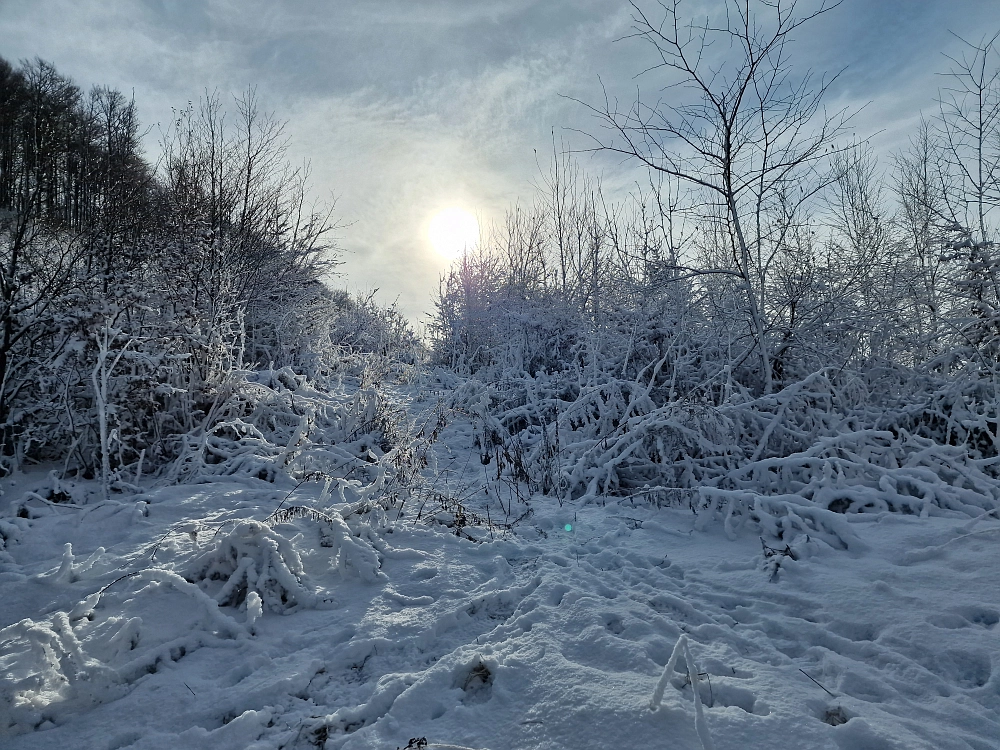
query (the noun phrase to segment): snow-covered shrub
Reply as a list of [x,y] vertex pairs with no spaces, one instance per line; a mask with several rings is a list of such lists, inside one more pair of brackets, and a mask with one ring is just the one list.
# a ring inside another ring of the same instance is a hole
[[359,516],[355,511],[362,512],[366,510],[363,505],[346,511],[347,515],[355,520],[357,531],[353,531],[343,515],[344,511],[332,510],[329,514],[305,506],[293,506],[279,509],[266,520],[272,525],[289,522],[297,518],[308,518],[318,523],[320,527],[321,546],[331,548],[337,556],[335,565],[342,575],[354,574],[366,582],[374,582],[384,576],[379,572],[381,561],[374,545],[378,544],[371,526],[365,522],[358,522]]
[[422,362],[426,355],[425,348],[406,319],[393,304],[384,307],[376,301],[374,293],[366,295],[352,295],[343,290],[331,291],[330,305],[332,312],[329,335],[333,349],[330,355],[334,369],[345,369],[353,374],[361,374],[365,367],[381,367],[387,370],[386,375],[401,375]]
[[[879,424],[886,429],[900,429],[944,445],[956,446],[969,453],[970,457],[981,461],[984,470],[995,475],[1000,474],[996,459],[1000,454],[1000,393],[997,389],[997,381],[988,373],[984,373],[978,368],[965,366],[945,377],[933,371],[914,378],[907,391],[908,398],[886,412],[879,420]],[[944,365],[940,358],[930,364],[935,368]]]
[[65,612],[56,614],[48,621],[23,620],[0,630],[0,736],[31,731],[62,713],[89,706],[116,696],[121,681],[117,672],[106,665],[86,654]]
[[[977,514],[1000,506],[1000,492],[995,486],[996,459],[990,456],[989,445],[977,448],[964,441],[970,430],[932,433],[913,434],[906,429],[907,420],[928,412],[918,405],[897,406],[912,394],[879,392],[888,379],[870,380],[862,374],[824,369],[773,394],[750,399],[744,390],[723,388],[713,392],[729,396],[721,404],[688,395],[666,400],[673,389],[659,386],[655,374],[644,383],[607,376],[594,384],[581,384],[564,373],[505,379],[489,385],[471,379],[455,389],[455,405],[473,416],[485,462],[492,459],[515,481],[527,482],[529,491],[551,495],[561,502],[615,496],[641,501],[689,505],[699,516],[699,527],[718,519],[731,536],[750,521],[764,537],[786,544],[809,537],[839,548],[858,547],[857,539],[843,518],[844,513]],[[971,405],[961,405],[966,423],[990,435],[986,421],[971,416]]]
[[10,545],[19,541],[21,534],[21,530],[16,524],[11,521],[0,519],[0,564],[13,564],[14,561],[8,550]]
[[247,608],[251,613],[261,606],[269,611],[282,613],[293,609],[314,606],[318,596],[303,583],[303,569],[301,559],[290,542],[264,524],[246,519],[238,523],[235,529],[223,536],[190,564],[184,577],[193,582],[207,582],[222,581],[221,587],[211,593],[220,605]]

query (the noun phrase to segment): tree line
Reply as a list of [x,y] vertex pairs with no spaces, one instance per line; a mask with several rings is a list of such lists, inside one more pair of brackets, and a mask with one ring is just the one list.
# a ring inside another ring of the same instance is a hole
[[[821,104],[832,80],[815,82],[811,72],[793,79],[787,57],[788,34],[831,8],[796,17],[796,3],[778,3],[765,19],[753,15],[749,3],[733,2],[728,27],[692,26],[680,16],[679,3],[663,3],[663,18],[649,18],[635,5],[635,35],[653,46],[667,81],[684,83],[688,95],[675,103],[637,101],[624,111],[612,100],[592,109],[603,128],[591,136],[594,147],[572,151],[553,143],[553,158],[534,202],[517,206],[442,278],[433,327],[439,359],[471,373],[485,366],[521,368],[529,373],[585,365],[594,345],[618,349],[618,365],[631,372],[658,358],[688,330],[701,329],[691,346],[716,348],[736,383],[751,393],[770,393],[820,368],[927,367],[941,373],[971,368],[992,374],[1000,311],[996,213],[1000,200],[1000,57],[995,38],[968,45],[946,76],[933,116],[924,118],[907,146],[880,164],[866,142],[852,138],[849,112],[828,114]],[[593,150],[616,153],[648,169],[629,196],[609,198],[599,181],[580,167],[580,153]],[[736,39],[743,47],[722,67],[697,58],[715,35]],[[651,355],[635,357],[639,346],[651,346]]]
[[321,378],[345,351],[412,343],[412,334],[394,311],[328,288],[325,284],[337,261],[333,207],[309,196],[309,167],[289,163],[284,124],[262,108],[252,88],[228,105],[216,93],[176,110],[161,137],[160,156],[154,165],[143,152],[144,131],[133,99],[100,85],[86,93],[46,61],[34,60],[15,65],[0,61],[0,458],[6,471],[32,461],[59,460],[66,470],[113,479],[127,466],[147,471],[171,459],[178,435],[208,428],[225,413],[241,374],[255,367],[290,367]]
[[[540,467],[584,426],[604,447],[642,410],[666,410],[679,421],[650,440],[641,487],[680,456],[742,456],[741,461],[805,449],[826,430],[854,430],[860,424],[896,435],[913,434],[965,448],[992,467],[998,455],[998,375],[1000,371],[1000,262],[997,210],[1000,206],[1000,52],[996,35],[964,46],[949,62],[933,113],[924,118],[906,146],[880,161],[854,133],[850,111],[828,111],[823,100],[837,78],[796,71],[789,57],[795,30],[835,9],[837,3],[756,2],[730,0],[722,19],[689,18],[678,0],[657,4],[655,15],[634,3],[632,37],[650,48],[656,100],[632,96],[623,106],[609,93],[600,105],[585,104],[598,124],[574,152],[553,141],[553,158],[532,204],[515,206],[442,278],[431,332],[438,362],[497,386],[504,425],[526,445],[542,445],[534,460]],[[580,164],[590,151],[615,155],[643,169],[631,194],[609,193]],[[742,403],[744,428],[720,416]],[[671,431],[684,448],[663,448]],[[726,421],[728,438],[712,432]],[[829,391],[816,393],[817,376]]]

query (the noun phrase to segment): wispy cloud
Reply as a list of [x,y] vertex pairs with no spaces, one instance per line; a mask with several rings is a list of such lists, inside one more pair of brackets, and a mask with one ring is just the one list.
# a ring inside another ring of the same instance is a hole
[[[318,192],[340,195],[339,213],[347,223],[340,241],[349,252],[345,269],[354,288],[380,286],[387,300],[397,297],[409,315],[426,309],[444,263],[428,247],[422,231],[435,209],[457,202],[492,219],[513,201],[529,196],[539,160],[546,161],[552,129],[580,145],[572,129],[595,130],[587,110],[565,96],[597,103],[602,95],[598,75],[612,95],[656,97],[664,82],[659,72],[633,78],[653,61],[649,50],[635,40],[613,41],[628,34],[630,7],[604,0],[421,0],[356,0],[352,2],[244,0],[209,0],[193,3],[159,0],[0,0],[0,54],[15,59],[42,55],[84,85],[106,84],[134,92],[147,123],[166,122],[172,106],[182,106],[208,89],[234,93],[256,84],[264,105],[289,122],[294,158],[310,158]],[[984,32],[1000,28],[1000,5],[976,0],[846,0],[820,22],[801,30],[792,51],[794,65],[819,72],[846,69],[831,90],[830,107],[864,108],[854,121],[859,137],[880,131],[874,143],[884,152],[904,144],[921,110],[932,111],[939,72],[948,68],[940,52],[958,49],[954,33],[978,40]],[[710,12],[721,0],[691,0],[683,5],[696,15]],[[155,127],[148,148],[155,150]]]

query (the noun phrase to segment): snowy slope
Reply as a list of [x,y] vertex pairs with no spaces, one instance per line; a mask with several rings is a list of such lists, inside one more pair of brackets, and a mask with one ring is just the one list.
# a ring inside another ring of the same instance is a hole
[[[318,507],[336,522],[307,517],[261,526],[295,485],[222,478],[214,483],[153,488],[128,502],[32,505],[30,519],[3,517],[6,552],[0,552],[0,745],[5,748],[388,748],[425,746],[500,750],[526,748],[823,748],[853,750],[928,748],[989,750],[1000,746],[1000,592],[999,519],[876,514],[845,516],[858,538],[846,551],[813,540],[795,547],[795,558],[764,547],[749,524],[730,542],[717,524],[696,532],[692,510],[616,502],[578,506],[536,498],[513,534],[468,527],[472,542],[415,510],[339,518],[337,503],[320,505],[320,487],[307,483],[294,492],[294,503]],[[472,425],[451,423],[437,447],[441,475],[454,491],[467,487],[471,509],[486,513],[486,496],[475,492],[489,472],[472,452]],[[694,665],[679,650],[658,707],[650,708],[655,689],[682,635]],[[17,500],[45,476],[5,479],[5,499]],[[699,735],[690,672],[697,682],[703,719]]]

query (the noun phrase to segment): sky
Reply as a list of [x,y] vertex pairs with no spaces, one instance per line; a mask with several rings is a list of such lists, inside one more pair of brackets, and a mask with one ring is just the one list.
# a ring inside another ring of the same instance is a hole
[[[362,293],[378,288],[378,300],[397,305],[415,323],[425,320],[447,261],[433,250],[427,238],[428,223],[439,210],[456,205],[477,214],[483,224],[500,219],[510,205],[530,203],[556,142],[583,149],[600,126],[582,102],[601,104],[604,90],[621,98],[656,96],[662,84],[655,73],[637,75],[652,63],[648,46],[628,38],[632,8],[615,0],[0,0],[0,55],[12,62],[40,56],[85,88],[100,83],[134,95],[148,132],[146,154],[155,159],[161,128],[172,112],[212,90],[227,96],[255,86],[263,107],[287,123],[292,161],[310,161],[315,196],[336,201],[343,275],[332,283]],[[829,107],[858,110],[852,122],[858,138],[868,138],[883,159],[906,143],[922,113],[933,114],[937,91],[950,64],[944,54],[961,54],[959,36],[974,41],[1000,30],[1000,4],[983,0],[843,0],[839,7],[797,32],[790,57],[797,70],[842,74],[828,93]],[[584,167],[616,186],[637,178],[633,167],[606,155],[580,154]],[[687,0],[691,15],[710,13],[722,0]],[[640,7],[654,11],[657,3],[638,0]]]

